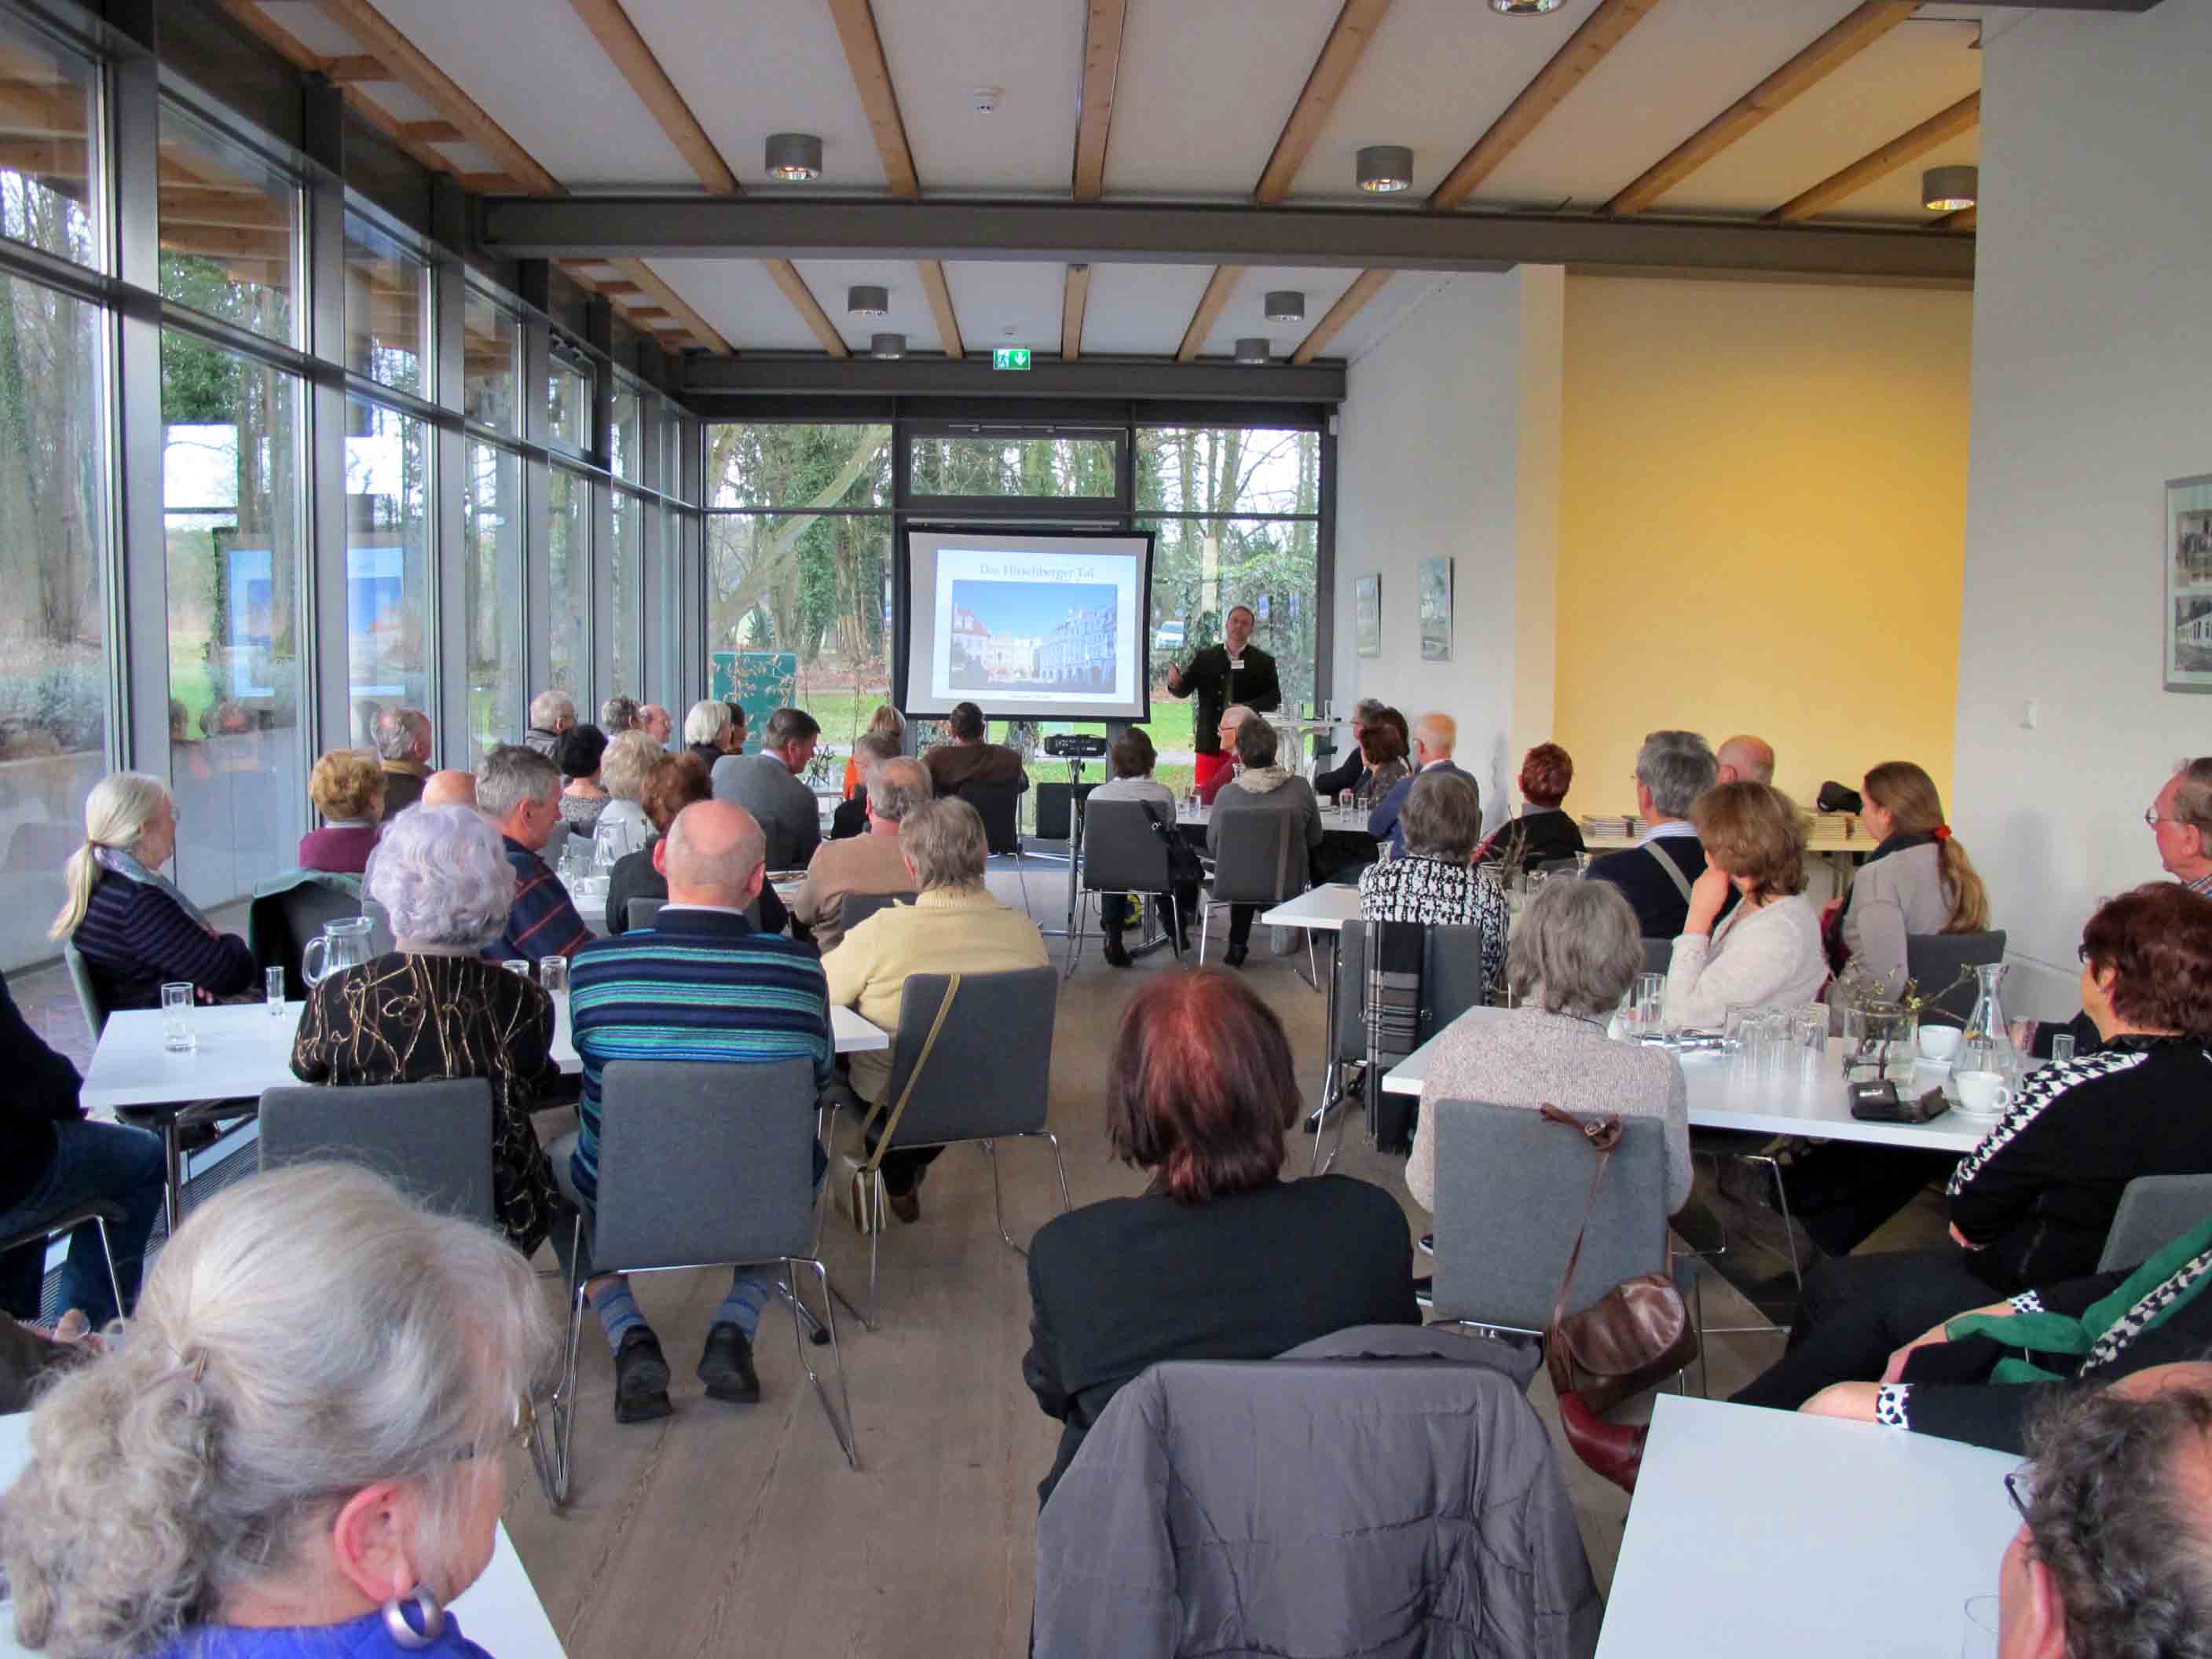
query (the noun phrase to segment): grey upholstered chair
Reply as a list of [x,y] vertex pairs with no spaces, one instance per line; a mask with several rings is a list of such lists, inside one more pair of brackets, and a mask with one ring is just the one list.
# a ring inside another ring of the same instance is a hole
[[[569,1488],[579,1346],[588,1278],[595,1274],[781,1262],[802,1364],[850,1468],[860,1468],[828,1272],[819,1256],[820,1205],[812,1166],[818,1120],[811,1064],[796,1060],[768,1064],[612,1061],[604,1069],[595,1220],[588,1233],[580,1214],[570,1257],[573,1283],[562,1379],[532,1437],[533,1455],[549,1504],[564,1506]],[[823,1321],[839,1378],[843,1418],[832,1405],[800,1328],[796,1270],[811,1267],[821,1288]]]
[[[1166,899],[1173,924],[1168,939],[1180,958],[1181,915],[1174,896],[1167,847],[1141,801],[1110,799],[1086,802],[1084,811],[1080,885],[1083,894],[1127,896],[1136,895]],[[1078,902],[1066,972],[1071,979],[1079,963],[1089,907]],[[1168,835],[1178,834],[1171,811],[1163,809]]]
[[493,1178],[494,1103],[490,1083],[482,1078],[365,1086],[284,1085],[264,1090],[260,1101],[258,1146],[260,1168],[334,1159],[365,1164],[428,1207],[490,1225],[496,1224]]
[[1644,972],[1664,975],[1669,971],[1672,960],[1674,939],[1647,938],[1642,940],[1644,957]]
[[2212,1174],[2141,1176],[2131,1180],[2123,1192],[2098,1265],[2100,1273],[2134,1267],[2212,1216]]
[[989,856],[1012,858],[1026,913],[1029,909],[1024,851],[1019,824],[1020,798],[1028,785],[1025,779],[1019,781],[990,782],[970,779],[951,793],[975,808],[984,824]]
[[2008,937],[2006,930],[1987,930],[1983,932],[1907,936],[1907,973],[1923,997],[1930,998],[1929,1010],[1962,1025],[1970,1015],[1978,993],[1973,982],[1957,983],[1967,968],[2003,961]]
[[64,940],[62,952],[68,973],[95,1046],[104,1033],[108,1012],[86,959],[72,941]]
[[912,895],[847,893],[842,899],[840,909],[842,926],[841,937],[848,936],[860,922],[896,904],[912,905]]
[[[1205,963],[1212,909],[1225,904],[1275,905],[1304,892],[1310,884],[1310,860],[1304,836],[1304,821],[1285,812],[1234,811],[1218,820],[1212,870],[1202,903],[1200,965]],[[1306,931],[1310,985],[1321,988],[1310,928]]]

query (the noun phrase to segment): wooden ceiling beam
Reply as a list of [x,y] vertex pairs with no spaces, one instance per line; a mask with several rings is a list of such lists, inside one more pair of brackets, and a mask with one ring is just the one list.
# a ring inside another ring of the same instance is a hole
[[834,358],[844,359],[851,356],[841,335],[789,259],[772,258],[763,262],[769,276],[800,314],[826,352]]
[[1812,44],[1799,52],[1618,193],[1603,210],[1618,217],[1644,210],[1726,149],[1901,24],[1918,9],[1915,0],[1866,0]]
[[1065,362],[1079,361],[1091,277],[1091,266],[1085,264],[1067,265],[1064,280],[1060,343],[1060,356]]
[[452,143],[463,142],[466,136],[454,122],[442,119],[403,122],[398,131],[410,141],[423,143]]
[[1428,210],[1439,212],[1457,206],[1474,191],[1660,1],[1656,0],[1603,0],[1449,173],[1426,201]]
[[891,196],[910,199],[921,194],[918,176],[870,0],[826,0],[879,154]]
[[957,360],[964,356],[964,345],[941,262],[931,259],[918,262],[918,269],[939,336],[941,348],[947,358]]
[[678,319],[693,339],[709,350],[727,355],[732,349],[727,340],[702,315],[641,258],[618,258],[611,262],[621,274],[618,281],[635,284],[640,293]]
[[1263,203],[1280,202],[1288,196],[1294,180],[1389,7],[1390,0],[1346,0],[1255,188],[1255,199]]
[[1363,270],[1291,356],[1291,362],[1300,367],[1313,362],[1360,309],[1385,285],[1393,273],[1388,270]]
[[339,85],[397,82],[398,78],[380,58],[368,54],[345,54],[325,59],[320,71]]
[[1786,223],[1808,219],[1978,125],[1981,95],[1978,89],[1762,216],[1766,222]]
[[1196,361],[1201,350],[1206,338],[1243,273],[1244,268],[1237,265],[1221,265],[1215,268],[1177,351],[1176,362],[1188,363]]
[[[330,74],[335,64],[375,61],[383,69],[382,61],[360,53],[330,58],[316,52],[265,12],[257,0],[217,0],[225,11],[293,64],[311,73]],[[452,163],[425,143],[407,137],[404,122],[365,95],[361,84],[339,82],[348,106],[432,173],[452,171]],[[386,70],[379,78],[395,83],[401,78]]]
[[1088,0],[1082,72],[1079,86],[1079,113],[1073,160],[1072,193],[1076,201],[1097,200],[1102,192],[1128,0]]
[[618,0],[569,0],[590,31],[709,193],[728,195],[739,192],[738,180]]

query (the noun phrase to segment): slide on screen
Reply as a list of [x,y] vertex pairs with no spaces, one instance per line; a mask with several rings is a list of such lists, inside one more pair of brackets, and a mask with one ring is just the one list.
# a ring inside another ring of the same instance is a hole
[[1025,535],[935,528],[908,531],[900,551],[906,604],[899,635],[897,678],[908,714],[939,715],[960,701],[972,701],[992,718],[1070,720],[1145,719],[1149,714],[1146,636],[1152,544],[1151,533],[1077,532]]

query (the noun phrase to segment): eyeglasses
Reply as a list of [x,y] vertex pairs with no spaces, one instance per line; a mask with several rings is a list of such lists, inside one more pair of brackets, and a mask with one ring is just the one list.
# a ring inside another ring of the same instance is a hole
[[2155,830],[2160,823],[2179,823],[2183,821],[2174,817],[2160,816],[2154,805],[2144,810],[2143,819],[2147,825]]
[[2032,1525],[2031,1509],[2034,1499],[2036,1471],[2033,1463],[2024,1463],[2002,1478],[2009,1498],[2023,1522]]

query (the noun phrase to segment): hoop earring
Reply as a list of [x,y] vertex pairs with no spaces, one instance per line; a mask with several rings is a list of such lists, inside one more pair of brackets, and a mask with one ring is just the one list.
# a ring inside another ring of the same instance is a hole
[[[411,1651],[427,1649],[440,1638],[445,1628],[445,1610],[428,1588],[419,1584],[405,1600],[386,1600],[381,1607],[386,1628],[395,1645]],[[419,1631],[407,1617],[406,1608],[410,1603],[417,1609],[422,1622]]]

